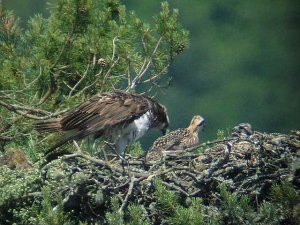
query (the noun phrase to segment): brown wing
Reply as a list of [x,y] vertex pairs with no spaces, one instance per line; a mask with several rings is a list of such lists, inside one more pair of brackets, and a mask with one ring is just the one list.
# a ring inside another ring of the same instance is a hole
[[147,97],[139,96],[121,92],[109,93],[99,94],[82,103],[64,115],[60,121],[61,129],[66,132],[65,136],[56,144],[50,148],[47,152],[48,153],[60,146],[71,140],[81,139],[87,136],[94,134],[101,136],[105,129],[109,129],[115,126],[121,125],[122,126],[130,123],[135,119],[139,117],[149,110],[156,103]]
[[116,92],[112,93],[108,93],[100,94],[94,96],[85,102],[81,104],[71,111],[66,114],[61,120],[62,130],[66,131],[75,129],[79,131],[84,131],[86,136],[95,132],[98,132],[104,129],[110,128],[116,125],[121,125],[131,123],[135,119],[139,117],[147,111],[149,110],[150,106],[149,99],[144,97],[121,92]]

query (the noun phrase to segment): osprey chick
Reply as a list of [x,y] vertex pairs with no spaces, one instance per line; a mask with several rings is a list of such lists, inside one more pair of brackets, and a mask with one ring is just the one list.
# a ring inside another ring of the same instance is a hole
[[146,156],[146,161],[152,161],[157,160],[161,158],[163,154],[163,151],[174,150],[184,150],[188,148],[192,147],[198,144],[199,143],[198,132],[203,126],[205,120],[201,116],[197,115],[192,118],[192,119],[189,126],[186,128],[180,128],[165,135],[156,139],[152,146],[149,150]]
[[131,94],[119,91],[115,92],[98,94],[85,101],[67,112],[61,117],[38,122],[35,124],[35,128],[39,131],[44,132],[64,132],[65,134],[61,141],[60,141],[48,150],[49,152],[72,140],[78,140],[89,136],[95,139],[102,136],[107,142],[111,143],[118,154],[124,154],[125,150],[127,146],[143,136],[149,129],[157,129],[165,131],[169,122],[165,107],[150,98],[144,96]]

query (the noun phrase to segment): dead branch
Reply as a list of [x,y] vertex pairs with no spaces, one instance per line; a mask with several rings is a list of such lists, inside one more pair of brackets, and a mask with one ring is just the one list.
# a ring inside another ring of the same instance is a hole
[[123,201],[121,206],[118,211],[120,213],[122,213],[125,207],[127,206],[128,202],[129,199],[132,194],[134,187],[136,181],[137,181],[135,177],[133,177],[135,176],[131,177],[131,181],[126,195],[124,200]]
[[[41,109],[31,108],[33,107],[24,106],[12,105],[4,102],[0,100],[0,105],[13,112],[22,116],[26,118],[37,120],[43,120],[48,119],[52,117],[60,115],[67,111],[67,109],[65,110],[59,111],[52,113],[46,111]],[[36,114],[41,115],[41,114],[45,116],[36,116]]]
[[84,73],[78,82],[74,85],[70,91],[68,96],[71,97],[73,93],[81,82],[83,81],[88,73],[90,65],[88,64],[86,69]]
[[[85,193],[91,193],[101,187],[102,192],[109,196],[117,196],[122,202],[118,212],[123,212],[130,203],[140,202],[144,205],[149,205],[156,200],[154,179],[158,178],[166,190],[171,190],[176,192],[179,196],[186,197],[201,197],[204,202],[218,201],[219,184],[224,184],[230,191],[234,191],[238,195],[248,195],[255,201],[262,201],[266,198],[265,193],[272,183],[280,182],[285,179],[294,180],[295,184],[299,178],[299,169],[295,170],[294,166],[287,166],[296,159],[300,162],[299,155],[300,138],[299,134],[292,135],[270,134],[255,132],[248,137],[239,137],[229,138],[199,145],[197,148],[201,148],[202,152],[197,149],[189,149],[185,152],[179,151],[175,151],[167,157],[162,162],[148,162],[144,165],[144,158],[139,158],[126,155],[127,164],[123,169],[118,160],[106,161],[87,154],[74,141],[75,153],[67,155],[58,160],[63,160],[58,164],[67,163],[69,167],[66,172],[69,173],[69,177],[75,176],[76,172],[71,173],[67,171],[75,171],[84,172],[88,174],[87,178],[83,179],[81,187],[84,191],[75,187],[72,187],[64,193],[64,197],[69,196],[74,196],[74,192],[83,199],[90,199]],[[229,154],[219,148],[218,146],[229,142],[233,145]],[[81,204],[85,206],[86,202],[76,202],[76,205]],[[150,213],[150,217],[155,215]]]
[[162,37],[160,37],[149,59],[145,58],[144,62],[139,72],[131,82],[131,85],[127,87],[126,91],[133,90],[136,85],[136,83],[139,83],[142,78],[149,68],[153,60],[154,55],[155,55],[162,40]]

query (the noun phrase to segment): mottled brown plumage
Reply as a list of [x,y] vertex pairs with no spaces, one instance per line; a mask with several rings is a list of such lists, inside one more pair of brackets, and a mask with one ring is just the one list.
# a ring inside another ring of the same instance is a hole
[[125,151],[126,146],[141,137],[148,129],[157,129],[164,130],[168,125],[168,118],[165,107],[150,98],[144,96],[131,94],[119,91],[117,92],[97,94],[68,112],[60,118],[56,118],[36,123],[35,128],[42,132],[65,132],[65,135],[62,140],[51,148],[50,151],[70,141],[84,138],[88,136],[95,138],[102,136],[111,143],[116,144],[116,151],[121,154]]
[[165,135],[156,139],[152,146],[149,150],[146,156],[146,161],[152,161],[161,159],[163,155],[163,151],[176,150],[184,150],[188,148],[192,147],[198,144],[199,141],[198,134],[199,129],[203,127],[204,123],[204,119],[200,116],[198,115],[193,117],[191,122],[189,126],[186,128],[180,128]]

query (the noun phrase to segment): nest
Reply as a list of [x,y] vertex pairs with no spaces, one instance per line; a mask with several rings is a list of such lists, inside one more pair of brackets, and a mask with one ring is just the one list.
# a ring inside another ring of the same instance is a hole
[[123,212],[130,202],[142,205],[146,214],[154,218],[159,214],[152,205],[156,203],[154,193],[156,188],[154,180],[159,179],[166,189],[178,193],[181,198],[200,197],[206,205],[217,201],[220,184],[226,185],[227,189],[239,195],[248,195],[255,202],[264,200],[272,184],[285,180],[291,181],[298,190],[300,186],[300,131],[294,131],[287,135],[274,133],[270,134],[250,131],[250,133],[235,132],[228,138],[204,144],[182,151],[164,152],[164,156],[161,161],[153,162],[145,162],[144,157],[138,158],[126,154],[126,162],[122,166],[118,160],[108,162],[83,152],[75,143],[77,151],[72,154],[66,155],[44,167],[43,172],[43,180],[49,182],[63,177],[65,184],[55,189],[63,195],[63,204],[65,209],[77,212],[83,215],[92,214],[97,218],[103,218],[103,210],[107,208],[109,199],[113,196],[118,197],[120,204],[119,212]]

